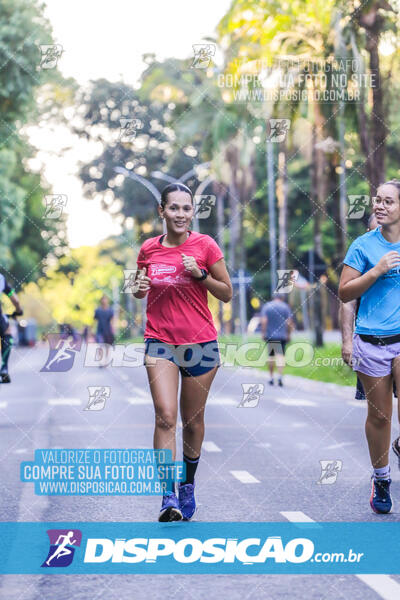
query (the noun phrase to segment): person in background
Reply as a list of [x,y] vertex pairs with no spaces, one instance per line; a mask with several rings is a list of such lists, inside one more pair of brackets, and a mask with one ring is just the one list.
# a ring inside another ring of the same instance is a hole
[[83,329],[82,334],[82,338],[85,344],[87,343],[89,338],[90,332],[90,327],[86,325]]
[[107,296],[103,295],[100,301],[100,306],[95,310],[94,319],[97,320],[97,324],[96,343],[107,344],[104,358],[104,362],[98,366],[104,366],[108,364],[108,356],[110,348],[114,342],[113,322],[114,312],[109,304],[109,300]]
[[[9,318],[7,315],[3,314],[0,302],[0,331],[1,353],[0,381],[3,383],[10,383],[11,381],[8,369],[8,363],[14,339],[11,333]],[[0,297],[2,293],[8,296],[15,308],[15,310],[11,317],[21,316],[23,313],[19,300],[13,289],[2,274],[0,274]]]
[[274,370],[276,365],[278,372],[278,385],[283,386],[282,376],[285,363],[285,347],[290,338],[291,332],[295,329],[293,318],[293,314],[288,304],[286,303],[282,294],[274,294],[274,299],[264,304],[261,309],[261,333],[268,346],[270,385],[274,385]]

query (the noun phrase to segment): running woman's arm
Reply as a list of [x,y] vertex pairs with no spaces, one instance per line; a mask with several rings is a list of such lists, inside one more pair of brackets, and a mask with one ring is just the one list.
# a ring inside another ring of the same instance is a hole
[[[3,281],[3,286],[2,290],[5,295],[7,295],[10,300],[14,306],[16,310],[15,311],[15,316],[19,316],[23,314],[22,308],[20,304],[19,300],[16,294],[15,295],[15,291],[5,279],[3,276],[1,276]],[[1,296],[1,291],[0,294]]]
[[142,299],[145,297],[150,289],[151,283],[151,279],[147,275],[146,254],[145,247],[146,241],[140,249],[138,255],[136,263],[138,268],[135,274],[134,287],[135,291],[132,290],[132,293],[135,298]]
[[22,315],[23,313],[21,305],[17,296],[14,291],[15,290],[11,290],[11,293],[7,295],[14,306],[16,310],[17,311],[15,311],[17,315]]
[[343,268],[340,280],[338,294],[341,301],[345,303],[349,302],[359,297],[376,282],[379,277],[387,272],[391,269],[400,265],[400,254],[395,251],[390,251],[383,256],[378,263],[364,274],[357,270],[345,264]]
[[265,338],[267,330],[268,320],[267,316],[262,316],[261,319],[261,334],[263,338]]
[[288,330],[288,340],[289,342],[292,333],[295,329],[295,325],[293,320],[292,317],[289,317],[286,322],[287,322]]
[[340,301],[339,312],[339,322],[342,339],[342,349],[341,351],[343,360],[349,365],[352,353],[352,343],[356,305],[356,301],[354,300],[346,304]]
[[225,260],[222,258],[209,267],[209,273],[205,280],[200,281],[200,284],[206,287],[209,292],[215,297],[225,303],[229,302],[232,298],[233,293],[232,286],[227,269],[226,270]]
[[150,289],[151,282],[151,278],[145,275],[145,269],[140,269],[136,272],[134,284],[137,282],[137,290],[133,294],[134,298],[143,299],[146,295]]

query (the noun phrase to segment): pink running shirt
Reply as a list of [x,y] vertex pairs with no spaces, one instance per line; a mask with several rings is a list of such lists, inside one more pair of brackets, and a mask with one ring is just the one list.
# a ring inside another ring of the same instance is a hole
[[166,343],[175,344],[188,344],[212,341],[218,337],[208,305],[207,297],[208,291],[202,283],[195,280],[183,265],[181,253],[195,258],[199,268],[205,268],[208,272],[210,266],[222,258],[223,254],[217,244],[210,236],[191,231],[189,236],[183,244],[173,248],[164,247],[160,242],[161,236],[152,237],[144,242],[139,252],[137,260],[138,268],[146,268],[146,273],[152,281],[147,300],[147,320],[144,338],[156,338]]

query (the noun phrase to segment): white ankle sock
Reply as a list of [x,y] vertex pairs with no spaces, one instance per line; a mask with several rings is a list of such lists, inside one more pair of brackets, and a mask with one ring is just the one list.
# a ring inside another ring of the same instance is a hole
[[388,464],[387,466],[380,468],[374,468],[374,478],[377,479],[381,479],[386,480],[390,479],[390,465]]

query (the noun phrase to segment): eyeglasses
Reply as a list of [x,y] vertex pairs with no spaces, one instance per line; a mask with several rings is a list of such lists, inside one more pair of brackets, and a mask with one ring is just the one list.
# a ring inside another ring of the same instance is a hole
[[392,206],[395,201],[394,199],[389,198],[385,198],[383,199],[378,196],[376,196],[371,198],[372,202],[372,204],[378,205],[383,204],[384,207],[387,208],[391,206]]

